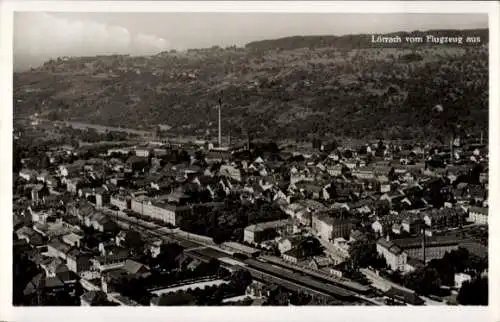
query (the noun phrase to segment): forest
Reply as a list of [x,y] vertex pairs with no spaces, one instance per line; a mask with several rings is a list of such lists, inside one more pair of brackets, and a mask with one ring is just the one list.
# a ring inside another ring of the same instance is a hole
[[[257,138],[305,140],[315,136],[325,138],[363,138],[408,139],[433,137],[436,141],[445,141],[459,128],[478,134],[488,126],[488,39],[486,30],[468,30],[467,34],[480,36],[483,43],[472,45],[428,45],[417,47],[371,47],[366,45],[366,35],[294,37],[251,43],[244,48],[233,47],[164,52],[150,57],[106,56],[50,60],[38,68],[14,74],[14,115],[33,115],[52,120],[71,120],[120,127],[154,129],[161,124],[171,127],[166,134],[203,136],[216,134],[217,106],[222,103],[222,121],[224,136],[245,138],[250,135]],[[457,31],[428,31],[437,36],[445,34],[454,35]]]

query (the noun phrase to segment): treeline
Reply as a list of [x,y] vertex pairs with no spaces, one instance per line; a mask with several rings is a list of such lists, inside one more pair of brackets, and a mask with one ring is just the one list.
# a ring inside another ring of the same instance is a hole
[[[307,36],[297,36],[268,40],[256,41],[246,44],[246,48],[256,50],[273,50],[277,49],[286,50],[291,50],[301,48],[308,48],[313,49],[317,48],[330,47],[342,49],[350,49],[378,47],[387,47],[392,45],[386,43],[377,45],[372,42],[371,34],[360,34],[354,35],[335,36],[331,35]],[[470,30],[440,30],[420,31],[387,33],[382,34],[389,37],[398,36],[402,38],[407,37],[425,37],[427,35],[432,35],[436,37],[465,37],[469,36],[472,37],[480,37],[482,43],[488,43],[489,39],[489,33],[487,29],[474,29]],[[423,44],[412,44],[408,43],[404,46],[411,47],[421,47]],[[402,44],[394,44],[394,47],[400,48]],[[451,44],[448,46],[457,46]]]
[[[223,105],[222,125],[225,136],[244,138],[249,134],[255,137],[301,139],[312,134],[322,137],[381,138],[393,139],[436,138],[446,139],[455,127],[460,126],[468,132],[478,132],[488,127],[488,49],[481,46],[427,46],[412,49],[396,48],[367,48],[356,50],[340,47],[343,43],[356,45],[367,35],[295,37],[252,43],[244,51],[220,50],[152,57],[141,62],[138,57],[116,59],[116,63],[106,62],[117,76],[112,78],[94,78],[90,76],[59,76],[56,80],[47,73],[45,82],[43,72],[19,74],[15,78],[15,110],[22,114],[55,110],[50,118],[68,118],[107,125],[135,127],[139,124],[149,127],[159,124],[170,124],[169,135],[215,135],[217,128],[217,105],[220,97]],[[466,35],[465,31],[428,31],[435,36],[461,34]],[[21,90],[27,85],[39,87],[42,91],[26,93]],[[56,94],[67,91],[69,87],[75,90],[75,98]],[[470,30],[471,34],[480,36],[484,45],[485,30]],[[252,50],[253,46],[267,48],[283,47],[283,50]],[[339,42],[339,48],[330,47],[332,39]],[[444,107],[439,114],[432,109],[437,105]],[[46,100],[44,107],[32,102]],[[296,49],[304,46],[312,50]],[[54,84],[47,89],[45,83]],[[102,59],[96,57],[95,64]],[[130,72],[119,72],[129,68]]]

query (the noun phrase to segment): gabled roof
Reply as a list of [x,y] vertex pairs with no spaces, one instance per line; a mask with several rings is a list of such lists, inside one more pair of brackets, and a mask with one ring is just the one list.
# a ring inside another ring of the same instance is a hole
[[383,238],[379,238],[377,241],[377,244],[383,247],[388,250],[392,253],[397,255],[401,253],[402,251],[396,244]]
[[54,239],[50,241],[49,240],[48,246],[49,246],[65,254],[67,254],[70,250],[71,248],[72,247],[62,242],[62,241],[58,239]]
[[137,262],[133,260],[127,259],[124,264],[123,269],[129,273],[130,274],[138,274],[143,273],[149,271],[149,267],[141,263]]
[[44,288],[59,288],[64,287],[64,282],[57,276],[55,277],[46,278]]

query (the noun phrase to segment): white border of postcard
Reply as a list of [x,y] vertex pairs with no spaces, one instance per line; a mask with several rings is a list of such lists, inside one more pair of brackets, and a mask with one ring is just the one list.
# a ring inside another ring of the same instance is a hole
[[[475,2],[471,1],[452,2],[390,1],[340,1],[336,2],[320,1],[276,1],[272,2],[258,1],[198,1],[59,1],[1,0],[0,4],[1,12],[0,23],[1,64],[0,93],[1,106],[0,129],[1,133],[0,174],[1,189],[0,198],[2,209],[0,216],[1,239],[0,248],[1,262],[0,287],[0,321],[109,321],[113,319],[124,321],[156,320],[161,321],[298,321],[442,321],[500,321],[500,286],[498,270],[500,266],[499,247],[499,218],[495,213],[500,207],[499,172],[499,102],[498,91],[499,15],[499,7],[496,1]],[[489,143],[491,161],[489,186],[490,192],[490,233],[489,260],[490,266],[489,307],[301,307],[243,307],[219,308],[183,307],[156,308],[150,307],[128,308],[14,308],[11,303],[12,275],[12,241],[10,212],[12,201],[11,188],[12,148],[12,33],[14,11],[109,12],[257,12],[362,13],[489,13],[490,45],[490,102]]]

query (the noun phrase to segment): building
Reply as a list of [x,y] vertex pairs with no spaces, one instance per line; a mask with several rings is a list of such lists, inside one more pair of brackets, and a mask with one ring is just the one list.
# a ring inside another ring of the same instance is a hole
[[408,254],[399,247],[394,243],[390,241],[383,238],[379,238],[376,243],[376,249],[378,254],[382,255],[385,259],[390,268],[395,271],[405,271],[406,264],[407,262]]
[[280,239],[278,243],[278,248],[281,254],[282,254],[292,249],[298,245],[299,245],[302,239],[304,239],[300,236],[296,236],[298,237],[288,237]]
[[446,252],[458,249],[461,241],[453,237],[431,236],[433,237],[425,237],[425,250],[423,246],[424,244],[423,237],[396,239],[393,240],[394,245],[395,244],[407,253],[411,257],[418,259],[424,260],[424,251],[425,253],[425,263],[433,259],[439,259],[443,257]]
[[244,233],[244,241],[252,244],[256,243],[260,243],[264,241],[273,239],[281,234],[290,233],[292,228],[292,224],[290,220],[280,220],[274,221],[261,223],[249,226],[245,228]]
[[149,157],[150,153],[150,150],[146,148],[137,148],[135,151],[135,155],[138,157],[145,157],[145,158]]
[[473,279],[472,278],[469,274],[462,273],[458,273],[454,275],[455,287],[456,289],[460,289],[462,286],[464,282],[469,282]]
[[48,256],[53,257],[58,257],[65,260],[67,255],[71,249],[71,246],[68,245],[62,242],[61,240],[57,239],[52,239],[47,245],[47,250]]
[[481,207],[473,206],[468,209],[468,221],[473,222],[477,224],[486,225],[488,224],[488,208],[484,207]]
[[99,256],[92,260],[93,262],[93,268],[101,272],[108,271],[123,267],[125,263],[129,256],[127,252],[122,252],[111,255],[103,256]]
[[79,235],[74,233],[70,233],[70,234],[65,235],[62,237],[62,241],[67,244],[71,246],[79,248],[81,243],[81,241],[83,238],[83,237]]
[[296,264],[306,259],[307,258],[303,251],[302,251],[300,247],[297,247],[290,250],[289,250],[282,255],[283,259],[284,260],[288,262]]
[[355,177],[362,179],[368,180],[375,179],[375,173],[373,168],[371,167],[364,167],[362,168],[355,169],[352,171],[352,175]]
[[115,206],[121,210],[128,209],[130,209],[130,206],[128,206],[130,198],[128,198],[122,195],[114,195],[110,197],[110,204],[114,206]]
[[222,176],[230,178],[239,182],[241,182],[241,174],[240,170],[233,166],[229,165],[221,165],[220,169],[219,170],[219,176]]
[[321,213],[312,217],[312,228],[319,238],[329,242],[336,238],[340,237],[344,238],[348,238],[351,232],[355,225],[349,219],[340,217],[332,217],[325,213]]
[[424,263],[420,260],[415,258],[409,257],[408,257],[406,266],[405,267],[405,272],[411,272],[417,270],[418,268],[422,268],[425,267]]
[[77,249],[73,249],[66,255],[66,264],[69,270],[75,273],[80,274],[87,271],[91,270],[92,265],[91,261],[91,255],[83,253]]
[[96,203],[96,207],[98,208],[102,208],[102,207],[110,204],[110,196],[108,192],[106,191],[100,191],[95,193]]
[[19,176],[25,180],[27,181],[31,181],[36,179],[38,175],[38,172],[34,170],[28,169],[23,169],[19,172]]
[[117,224],[102,213],[97,212],[85,218],[85,225],[88,227],[92,227],[96,230],[100,231],[101,232],[111,232],[117,229]]
[[199,212],[207,209],[211,209],[222,205],[222,203],[206,203],[194,206],[171,204],[158,200],[143,198],[133,198],[131,201],[131,210],[148,217],[159,220],[165,223],[175,226],[182,226],[182,219],[194,215],[203,215]]
[[320,238],[325,241],[329,242],[332,240],[333,230],[333,225],[334,219],[323,213],[324,214],[318,215],[316,215],[312,217],[312,228],[318,238]]
[[385,294],[385,296],[389,297],[391,300],[397,303],[404,304],[415,305],[415,306],[419,305],[423,305],[425,302],[414,292],[407,291],[399,288],[393,287],[391,287]]
[[310,268],[314,270],[322,270],[327,269],[334,265],[334,263],[332,259],[326,256],[316,256],[311,259],[311,260],[308,266]]
[[340,176],[342,173],[343,166],[340,164],[335,164],[337,165],[329,166],[327,167],[327,171],[330,176]]
[[458,207],[454,208],[445,208],[439,209],[434,209],[422,214],[424,215],[423,219],[426,225],[433,230],[441,230],[449,228],[454,228],[462,226],[465,222],[466,214],[464,210]]

